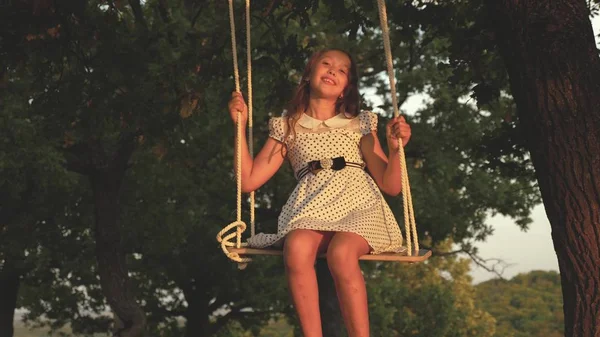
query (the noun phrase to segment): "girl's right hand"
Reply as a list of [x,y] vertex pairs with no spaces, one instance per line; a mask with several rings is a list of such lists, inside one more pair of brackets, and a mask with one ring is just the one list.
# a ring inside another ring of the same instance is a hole
[[248,119],[248,109],[246,104],[241,93],[233,91],[232,95],[228,105],[231,118],[234,123],[236,123],[238,116],[238,112],[241,112],[241,118],[242,126],[246,126],[245,125]]

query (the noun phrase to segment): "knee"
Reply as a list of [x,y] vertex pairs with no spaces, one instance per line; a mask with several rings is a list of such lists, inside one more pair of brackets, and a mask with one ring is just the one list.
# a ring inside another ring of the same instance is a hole
[[314,264],[317,254],[318,244],[311,242],[310,238],[304,235],[292,232],[286,238],[284,245],[284,255],[283,253],[285,267],[288,272],[300,272],[310,268],[314,268]]
[[334,279],[340,281],[349,280],[355,275],[357,271],[360,272],[360,269],[358,260],[359,256],[357,256],[356,251],[347,245],[334,245],[327,250],[327,261],[329,269]]

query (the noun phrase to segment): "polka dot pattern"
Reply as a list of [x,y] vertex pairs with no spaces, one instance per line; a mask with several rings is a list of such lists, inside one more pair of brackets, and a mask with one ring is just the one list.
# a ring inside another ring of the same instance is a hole
[[[309,229],[322,231],[351,232],[362,236],[370,245],[371,253],[392,252],[401,252],[406,249],[402,246],[402,236],[398,225],[389,207],[385,201],[377,185],[368,173],[360,168],[347,167],[338,171],[326,169],[315,174],[309,173],[302,177],[283,208],[278,220],[278,230],[276,234],[259,233],[247,241],[251,247],[262,248],[280,244],[285,235],[295,229]],[[284,139],[285,132],[287,125],[285,117],[274,117],[269,122],[270,137],[287,144],[288,148],[288,157],[296,173],[310,161],[343,156],[348,162],[364,163],[359,144],[361,137],[377,129],[377,115],[371,112],[361,112],[358,116],[342,123],[329,123],[311,119],[317,126],[308,128],[299,123],[295,127],[296,135],[294,140]]]

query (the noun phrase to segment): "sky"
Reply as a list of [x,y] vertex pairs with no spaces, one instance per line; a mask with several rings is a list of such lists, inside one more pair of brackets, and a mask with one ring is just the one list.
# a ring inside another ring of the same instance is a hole
[[[532,211],[532,217],[533,221],[526,232],[522,231],[510,218],[499,216],[492,217],[486,222],[494,228],[494,233],[484,242],[477,244],[479,251],[479,256],[485,259],[499,259],[504,261],[506,265],[502,273],[503,278],[509,279],[520,273],[526,273],[533,270],[549,270],[558,271],[559,269],[556,255],[551,237],[551,228],[544,209],[543,205],[538,205]],[[474,284],[498,277],[493,273],[489,272],[473,263],[471,273]],[[407,100],[401,108],[403,112],[409,113],[418,109],[423,98],[416,95]],[[600,44],[598,36],[600,32],[600,17],[595,17],[592,21],[597,44]]]

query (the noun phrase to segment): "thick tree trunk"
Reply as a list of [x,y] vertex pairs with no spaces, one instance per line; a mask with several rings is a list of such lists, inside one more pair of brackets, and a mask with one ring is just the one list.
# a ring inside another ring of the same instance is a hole
[[323,336],[332,337],[342,337],[347,336],[339,305],[334,282],[325,259],[318,259],[316,265],[316,271],[318,279],[319,297],[319,301],[322,323]]
[[0,337],[12,337],[14,333],[14,329],[13,325],[14,319],[14,314],[17,302],[18,292],[20,284],[21,271],[12,264],[10,260],[5,261],[4,265],[0,265]]
[[188,305],[185,314],[186,320],[185,337],[207,337],[213,335],[211,328],[209,319],[208,306],[209,302],[207,296],[203,295],[204,288],[200,289],[196,288],[193,291],[191,287],[188,289],[184,289],[185,298]]
[[101,286],[109,304],[114,312],[123,323],[124,327],[116,335],[124,337],[138,337],[143,335],[146,321],[144,312],[135,300],[128,274],[128,269],[126,263],[126,256],[123,249],[121,228],[119,222],[119,192],[125,169],[104,170],[97,170],[89,176],[94,194],[96,224],[95,228],[96,240],[96,253]]
[[499,0],[487,2],[497,34],[497,39],[510,76],[512,93],[517,104],[520,121],[529,135],[528,143],[547,214],[551,224],[553,241],[560,268],[564,300],[565,336],[600,337],[600,62],[585,0]]
[[18,293],[22,279],[27,272],[24,252],[31,238],[29,234],[33,230],[33,226],[31,222],[20,223],[20,218],[23,214],[27,214],[30,210],[31,205],[30,201],[34,193],[34,181],[28,180],[26,188],[20,196],[20,202],[16,205],[5,207],[5,212],[0,212],[0,223],[4,224],[4,228],[0,228],[0,232],[4,231],[2,239],[15,245],[3,246],[4,259],[4,263],[0,263],[0,337],[12,337],[14,333],[14,315],[17,304],[18,297]]

